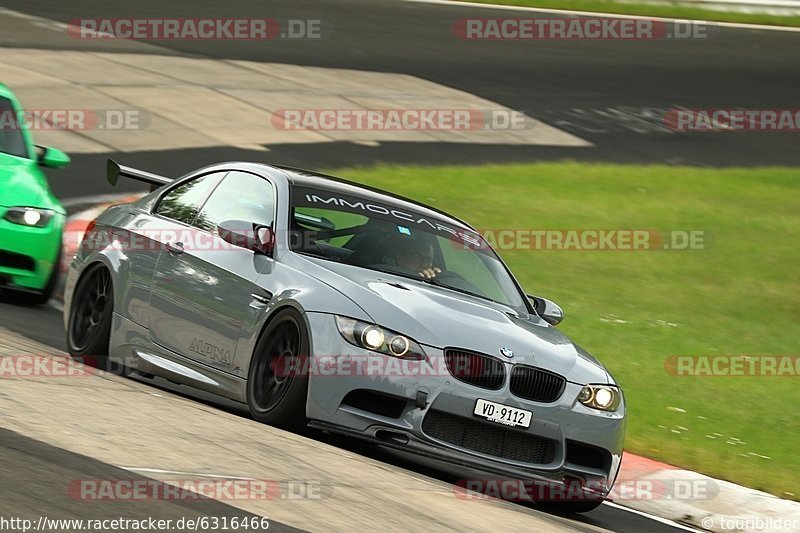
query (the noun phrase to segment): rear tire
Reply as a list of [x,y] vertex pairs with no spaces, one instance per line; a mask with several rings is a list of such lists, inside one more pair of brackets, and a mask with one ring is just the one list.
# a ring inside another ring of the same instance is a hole
[[307,423],[305,411],[306,407],[308,381],[306,375],[297,375],[291,370],[297,367],[288,362],[293,358],[303,359],[309,355],[309,337],[302,317],[296,310],[288,308],[281,311],[272,319],[256,345],[248,374],[246,391],[248,407],[253,418],[259,422],[295,431],[304,429]]
[[89,268],[80,279],[75,290],[70,311],[67,330],[67,345],[69,354],[87,365],[106,370],[109,348],[113,309],[113,290],[111,274],[105,265],[98,264]]

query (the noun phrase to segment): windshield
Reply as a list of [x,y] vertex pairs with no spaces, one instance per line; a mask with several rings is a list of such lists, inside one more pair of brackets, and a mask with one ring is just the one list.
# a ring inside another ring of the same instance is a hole
[[0,96],[0,152],[6,153],[20,157],[29,157],[26,152],[24,139],[21,131],[17,113],[15,111],[10,99]]
[[291,248],[297,252],[381,272],[386,272],[500,303],[523,313],[528,312],[523,297],[502,262],[479,234],[423,212],[409,209],[407,204],[399,205],[383,204],[367,197],[361,197],[323,189],[294,186],[292,192],[292,208],[290,212]]

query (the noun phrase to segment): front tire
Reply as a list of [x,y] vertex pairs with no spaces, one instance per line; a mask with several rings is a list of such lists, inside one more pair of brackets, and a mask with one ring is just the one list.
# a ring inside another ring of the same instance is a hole
[[250,412],[254,419],[263,423],[295,431],[303,429],[307,423],[305,412],[307,396],[308,379],[301,371],[299,376],[295,370],[299,367],[294,363],[307,357],[309,353],[309,337],[302,317],[295,309],[287,308],[274,317],[257,343],[250,366],[247,382],[247,401]]
[[89,268],[80,279],[74,293],[68,322],[67,335],[67,344],[69,353],[75,358],[82,359],[85,364],[99,368],[104,368],[108,357],[113,309],[113,290],[111,274],[105,265],[99,264]]

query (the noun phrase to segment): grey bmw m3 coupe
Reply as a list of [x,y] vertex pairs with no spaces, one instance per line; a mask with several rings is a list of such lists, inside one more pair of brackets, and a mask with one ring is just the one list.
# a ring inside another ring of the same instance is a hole
[[543,297],[527,295],[503,261],[475,229],[457,218],[404,197],[318,173],[264,164],[236,162],[206,167],[174,180],[109,162],[108,179],[114,185],[121,176],[151,184],[151,192],[135,202],[110,207],[91,224],[68,270],[65,295],[65,326],[70,354],[145,375],[157,376],[245,403],[256,421],[291,429],[310,427],[362,439],[436,459],[471,472],[568,489],[569,498],[536,498],[555,508],[579,512],[591,510],[609,495],[621,463],[627,409],[621,389],[603,365],[558,330],[562,308]]

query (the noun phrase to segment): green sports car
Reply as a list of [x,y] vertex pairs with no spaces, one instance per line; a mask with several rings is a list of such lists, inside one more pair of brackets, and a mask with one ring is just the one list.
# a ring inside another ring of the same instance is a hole
[[58,266],[63,232],[66,216],[65,210],[51,192],[45,175],[40,167],[60,168],[70,163],[69,157],[59,150],[34,145],[25,114],[16,97],[6,85],[0,84],[0,289],[13,291],[16,300],[24,303],[39,304],[48,301],[57,283],[59,270]]

